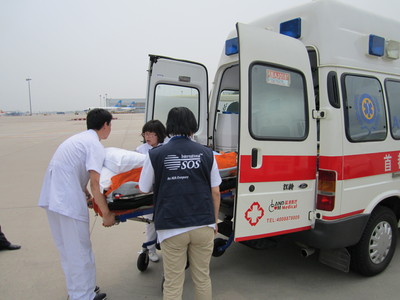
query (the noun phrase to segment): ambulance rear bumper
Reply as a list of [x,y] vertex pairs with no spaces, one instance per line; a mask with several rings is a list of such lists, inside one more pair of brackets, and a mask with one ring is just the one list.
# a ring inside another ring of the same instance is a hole
[[361,237],[370,215],[360,215],[349,217],[345,219],[330,221],[321,220],[321,219],[316,220],[314,228],[308,231],[301,232],[296,234],[296,239],[309,246],[320,249],[334,249],[346,247],[354,245],[358,243]]

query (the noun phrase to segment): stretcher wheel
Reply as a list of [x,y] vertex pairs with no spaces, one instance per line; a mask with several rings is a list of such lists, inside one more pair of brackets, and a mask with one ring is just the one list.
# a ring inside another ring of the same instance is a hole
[[214,246],[212,256],[217,257],[218,257],[225,253],[225,249],[222,250],[221,247],[225,246],[227,244],[227,240],[221,238],[218,238],[214,239]]
[[149,262],[149,257],[148,252],[143,252],[139,254],[137,262],[137,268],[141,271],[145,271],[147,269]]

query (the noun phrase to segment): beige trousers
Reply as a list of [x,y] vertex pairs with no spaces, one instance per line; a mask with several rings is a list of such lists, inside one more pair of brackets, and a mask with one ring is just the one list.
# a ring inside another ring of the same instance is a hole
[[209,273],[209,267],[213,249],[214,231],[212,227],[202,227],[164,240],[161,244],[163,260],[164,272],[163,300],[178,300],[182,299],[183,286],[185,277],[185,269],[188,258],[190,264],[189,268],[195,288],[195,300],[212,300],[212,290],[211,281]]

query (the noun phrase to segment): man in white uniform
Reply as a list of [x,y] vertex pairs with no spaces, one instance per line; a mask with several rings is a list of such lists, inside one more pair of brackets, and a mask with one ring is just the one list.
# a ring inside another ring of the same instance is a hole
[[[96,286],[96,278],[95,263],[90,238],[88,205],[87,201],[91,200],[93,196],[103,215],[103,225],[107,227],[115,225],[115,214],[109,211],[104,195],[100,191],[99,179],[105,156],[105,150],[100,140],[107,139],[111,131],[112,114],[103,109],[92,109],[87,116],[87,131],[79,133],[67,139],[59,146],[50,162],[45,175],[38,205],[46,209],[50,226],[55,243],[60,253],[61,263],[65,274],[69,300],[95,300],[106,299],[106,294],[97,292],[100,290]],[[92,195],[88,192],[87,185],[90,178],[90,188]]]

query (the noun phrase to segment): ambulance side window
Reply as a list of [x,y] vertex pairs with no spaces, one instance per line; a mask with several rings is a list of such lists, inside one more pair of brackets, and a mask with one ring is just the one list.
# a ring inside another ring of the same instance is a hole
[[388,80],[385,82],[389,111],[390,125],[392,137],[395,139],[400,139],[400,81]]
[[189,87],[175,85],[165,84],[157,84],[155,93],[154,110],[154,114],[153,118],[161,121],[165,126],[166,122],[168,113],[172,107],[186,107],[190,109],[194,114],[198,123],[199,121],[199,107],[200,103],[199,92],[197,89]]
[[308,132],[308,122],[307,103],[305,83],[303,75],[295,71],[272,66],[253,64],[250,69],[250,130],[251,134],[255,139],[268,140],[283,140],[300,141],[306,139]]
[[346,135],[349,141],[353,142],[376,141],[381,141],[385,139],[387,135],[385,108],[383,97],[382,88],[378,79],[359,75],[351,75],[347,74],[342,76],[342,86],[343,94]]
[[238,113],[239,111],[239,65],[233,65],[224,70],[221,81],[219,89],[220,89],[219,94],[217,109],[218,112],[223,113],[223,112]]
[[239,92],[237,91],[225,90],[220,93],[218,105],[218,111],[221,112],[235,113],[239,113]]

